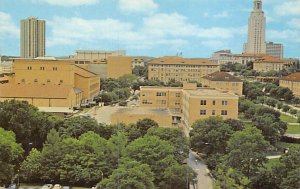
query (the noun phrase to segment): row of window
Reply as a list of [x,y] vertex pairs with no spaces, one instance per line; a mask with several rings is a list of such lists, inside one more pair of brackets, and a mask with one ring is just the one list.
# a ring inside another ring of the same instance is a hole
[[[201,100],[200,103],[200,105],[207,105],[207,101],[205,100]],[[228,105],[228,101],[224,100],[223,99],[222,104],[223,106],[227,106]],[[216,105],[216,101],[214,99],[212,102],[212,105]]]
[[[228,115],[228,111],[226,110],[221,110],[221,115],[224,116]],[[209,111],[205,110],[200,110],[200,115],[207,115],[207,112]],[[212,110],[211,115],[216,115],[216,110]]]
[[[47,79],[47,83],[50,83],[52,81],[49,79]],[[37,83],[38,81],[38,79],[34,79],[34,82]],[[25,79],[22,79],[21,82],[24,83],[25,83]],[[59,83],[63,83],[63,79],[62,81],[61,79]]]
[[173,64],[168,65],[152,64],[151,63],[150,67],[160,67],[162,68],[169,67],[173,68],[171,67],[175,67],[179,68],[177,67],[192,68],[197,68],[201,67],[214,68],[219,67],[218,65],[214,66],[202,65],[171,65]]
[[158,92],[157,91],[156,96],[166,96],[166,92]]
[[[59,69],[56,67],[51,68],[54,70],[52,71],[57,71]],[[28,70],[32,70],[32,66],[28,66],[27,69]],[[45,70],[45,67],[40,67],[40,70]]]

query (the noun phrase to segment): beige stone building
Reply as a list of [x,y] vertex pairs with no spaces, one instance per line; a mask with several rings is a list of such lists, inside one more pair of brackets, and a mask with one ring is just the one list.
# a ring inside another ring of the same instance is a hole
[[[171,116],[165,116],[166,119],[171,119],[173,124],[179,123],[181,120],[185,125],[190,126],[197,120],[207,118],[211,116],[220,116],[226,119],[230,118],[234,119],[238,119],[238,96],[234,94],[230,93],[224,91],[211,88],[197,88],[195,84],[184,84],[184,87],[141,87],[140,94],[140,99],[141,107],[169,109]],[[121,119],[126,119],[125,117]]]
[[279,86],[288,88],[292,91],[295,96],[300,97],[300,72],[295,72],[297,73],[293,73],[280,79]]
[[202,78],[202,86],[207,87],[214,88],[226,91],[229,91],[240,96],[244,95],[243,94],[243,81],[240,79],[226,72],[216,72],[203,77]]
[[205,59],[190,59],[179,57],[162,57],[160,58],[154,59],[148,62],[148,79],[153,80],[159,80],[165,82],[172,80],[183,82],[195,81],[200,82],[202,77],[209,74],[220,70],[219,65],[209,60]]
[[29,58],[44,57],[45,55],[45,35],[46,31],[45,26],[45,20],[40,20],[35,17],[29,17],[29,18],[21,20],[20,40],[20,47],[21,57],[24,58]]
[[253,70],[260,72],[277,71],[279,71],[287,68],[293,65],[286,61],[285,60],[272,57],[268,56],[270,57],[265,57],[258,59],[255,60],[253,64]]
[[128,74],[132,74],[132,59],[131,57],[121,56],[113,56],[107,58],[107,77],[110,78],[114,78],[116,79],[124,75]]
[[45,59],[15,59],[13,67],[14,75],[11,76],[8,84],[0,85],[0,101],[13,99],[26,101],[38,107],[66,107],[71,108],[76,107],[85,102],[90,101],[100,92],[100,77],[91,72],[79,67],[73,63],[75,61],[67,60]]

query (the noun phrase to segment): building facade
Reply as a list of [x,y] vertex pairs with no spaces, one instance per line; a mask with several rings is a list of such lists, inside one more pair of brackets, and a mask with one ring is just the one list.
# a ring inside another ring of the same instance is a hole
[[244,46],[244,52],[247,53],[255,54],[266,53],[265,31],[266,25],[266,19],[264,15],[264,13],[262,9],[262,1],[260,0],[254,0],[254,6],[248,21],[248,38],[247,42]]
[[241,79],[237,78],[226,72],[216,72],[203,77],[202,78],[202,86],[207,87],[214,88],[226,91],[229,91],[240,96],[244,95],[243,94],[243,82]]
[[0,101],[11,99],[22,100],[39,107],[66,107],[71,108],[79,106],[83,103],[90,101],[100,93],[100,78],[95,74],[77,66],[73,61],[69,60],[43,59],[15,59],[13,67],[14,75],[12,75],[8,84],[0,85]]
[[145,107],[169,109],[172,115],[172,122],[175,123],[179,122],[181,120],[185,125],[190,126],[198,119],[203,119],[208,118],[211,116],[220,116],[226,119],[232,118],[233,119],[238,119],[238,96],[227,92],[215,89],[209,88],[197,88],[195,84],[184,84],[183,87],[141,87],[140,93],[140,97],[141,107]]
[[300,72],[295,72],[297,73],[293,73],[280,79],[279,84],[279,86],[288,88],[292,91],[295,96],[300,97]]
[[128,74],[132,74],[132,59],[131,57],[123,56],[112,56],[107,58],[107,77],[116,79],[120,77]]
[[277,58],[282,59],[283,57],[284,49],[283,44],[279,43],[269,42],[267,43],[266,44],[266,54],[267,54],[275,58]]
[[29,18],[21,20],[20,40],[20,49],[21,57],[24,58],[29,58],[44,57],[46,52],[45,51],[45,31],[46,33],[45,24],[45,20],[40,20],[35,17],[29,17]]
[[74,59],[75,59],[76,63],[97,63],[106,62],[106,59],[111,56],[126,56],[126,51],[124,50],[106,51],[88,50],[77,50],[75,55],[74,55],[69,58]]
[[277,71],[278,71],[289,68],[289,67],[293,65],[282,59],[275,58],[271,57],[264,57],[260,59],[256,59],[253,64],[253,70],[260,72]]
[[194,81],[201,82],[201,77],[220,70],[219,65],[209,60],[205,59],[190,59],[179,57],[163,57],[155,59],[148,62],[148,80],[158,80],[166,82],[173,80],[181,82],[185,82]]

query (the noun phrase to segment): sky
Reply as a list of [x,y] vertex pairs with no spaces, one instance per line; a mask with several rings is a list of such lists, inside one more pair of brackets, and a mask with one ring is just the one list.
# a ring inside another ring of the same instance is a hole
[[[127,50],[127,55],[136,56],[171,56],[181,53],[185,57],[210,57],[213,52],[224,49],[231,49],[233,53],[242,53],[243,45],[247,37],[247,23],[250,12],[253,7],[253,0],[124,0],[0,0],[0,55],[20,55],[20,20],[32,16],[46,20],[46,56],[68,56],[74,54],[76,50]],[[267,28],[266,35],[267,41],[279,42],[284,44],[285,57],[300,58],[300,0],[263,0],[263,7],[267,20]]]

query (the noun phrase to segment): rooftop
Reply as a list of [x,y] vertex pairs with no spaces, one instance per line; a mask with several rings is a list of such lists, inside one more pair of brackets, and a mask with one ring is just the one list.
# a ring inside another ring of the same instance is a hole
[[74,73],[86,78],[87,78],[98,76],[96,74],[92,72],[77,65],[75,65],[74,69]]
[[214,73],[207,75],[203,77],[202,78],[212,81],[223,81],[238,82],[242,82],[242,80],[226,72],[214,72]]
[[117,110],[116,114],[123,114],[140,115],[144,114],[143,115],[147,114],[154,115],[167,116],[171,114],[169,109],[165,108],[158,108],[140,107],[125,107]]
[[255,60],[255,63],[286,63],[286,61],[282,59],[275,58],[270,56],[266,57],[262,57]]
[[238,96],[234,94],[230,93],[227,91],[218,90],[213,88],[199,88],[196,90],[184,90],[183,89],[184,93],[188,93],[190,96],[195,97],[199,97],[204,98],[202,97],[209,98],[238,98]]
[[176,56],[164,56],[166,57],[157,58],[152,60],[147,63],[150,64],[169,64],[186,65],[214,65],[218,66],[219,65],[207,59],[202,59],[198,58],[196,59],[192,59],[184,58]]
[[300,82],[300,72],[295,72],[297,73],[293,73],[280,79],[281,80],[291,81]]

